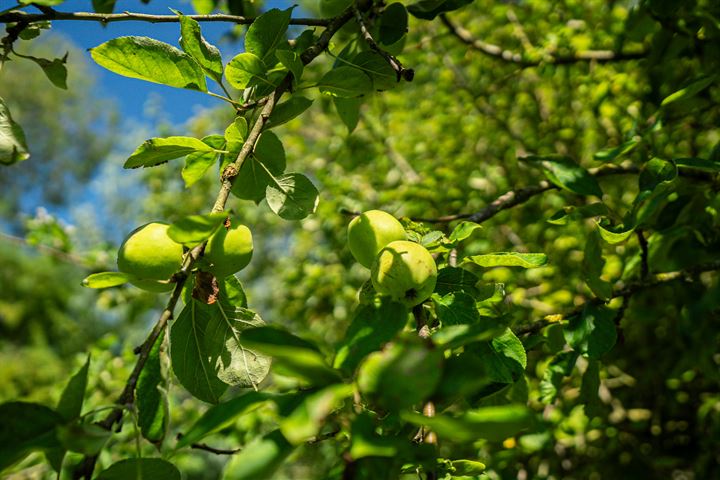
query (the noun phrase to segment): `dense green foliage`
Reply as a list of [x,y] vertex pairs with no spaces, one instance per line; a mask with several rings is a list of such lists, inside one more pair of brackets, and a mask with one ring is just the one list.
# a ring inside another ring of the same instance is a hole
[[[320,26],[290,26],[301,16],[296,9],[270,9],[234,34],[244,38],[244,48],[231,60],[202,38],[200,23],[178,13],[179,48],[147,37],[120,37],[93,48],[86,57],[120,75],[225,97],[220,106],[121,151],[143,198],[116,198],[119,223],[128,229],[152,221],[170,222],[169,236],[186,251],[182,268],[166,279],[176,286],[172,293],[150,294],[130,286],[128,277],[114,271],[116,246],[93,242],[44,212],[24,221],[24,238],[0,239],[0,461],[0,470],[39,477],[136,478],[326,478],[335,479],[456,478],[714,478],[720,475],[720,280],[720,8],[713,1],[431,1],[392,3],[333,0],[303,7],[329,21]],[[10,212],[35,187],[47,201],[73,203],[74,180],[121,168],[117,161],[98,170],[93,152],[107,141],[82,120],[74,124],[83,134],[71,141],[78,159],[69,161],[64,138],[48,144],[28,119],[64,134],[54,115],[75,116],[50,97],[18,94],[24,59],[15,52],[35,43],[35,22],[13,11],[0,14],[7,26],[0,89],[0,186],[11,185],[1,203]],[[355,261],[347,243],[347,226],[356,213],[378,208],[400,219],[409,237],[433,254],[439,275],[431,298],[412,308],[373,292],[369,269]],[[202,248],[227,220],[250,228],[254,247],[251,264],[235,276],[213,278]],[[254,15],[255,3],[194,0],[195,11]],[[64,87],[63,61],[40,63],[53,85]],[[59,196],[39,186],[45,168],[58,169]],[[92,103],[80,85],[67,84],[77,101]],[[111,12],[115,2],[93,2],[98,12]],[[138,218],[128,218],[125,202],[135,203]],[[6,215],[1,224],[18,228],[18,218]],[[32,163],[47,154],[47,168]]]

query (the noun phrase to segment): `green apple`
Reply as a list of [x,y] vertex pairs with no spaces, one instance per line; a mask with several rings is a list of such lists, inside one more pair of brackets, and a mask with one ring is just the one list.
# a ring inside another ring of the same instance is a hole
[[173,288],[174,284],[159,282],[168,280],[172,274],[179,270],[181,266],[183,253],[183,247],[171,239],[167,233],[169,225],[159,222],[152,222],[139,227],[129,234],[123,242],[118,252],[117,264],[119,271],[130,274],[136,277],[131,283],[140,288],[151,291],[158,292],[167,291]]
[[253,253],[253,243],[251,231],[245,225],[236,225],[229,229],[222,227],[212,236],[208,242],[204,251],[204,257],[206,261],[210,266],[208,271],[218,278],[224,278],[233,274],[241,270],[247,266],[251,260]]
[[435,390],[442,376],[443,353],[441,349],[432,348],[425,344],[418,338],[400,338],[397,342],[386,345],[383,350],[374,352],[367,356],[359,368],[357,382],[361,393],[371,401],[387,409],[409,408],[427,399]]
[[394,216],[379,210],[370,210],[354,218],[348,226],[348,245],[353,256],[363,266],[370,268],[378,253],[389,243],[398,240],[406,240],[406,233],[401,223]]
[[402,240],[389,243],[377,256],[371,270],[371,281],[376,291],[381,294],[386,295],[410,307],[421,303],[433,293],[437,278],[437,267],[431,254],[422,246],[413,242]]

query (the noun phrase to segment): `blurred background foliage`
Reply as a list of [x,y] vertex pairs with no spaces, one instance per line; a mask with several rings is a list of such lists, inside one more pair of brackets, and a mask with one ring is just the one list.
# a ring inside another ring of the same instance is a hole
[[[589,169],[610,163],[640,169],[652,157],[720,159],[720,10],[714,1],[477,1],[447,16],[464,34],[520,54],[532,67],[489,56],[461,42],[442,21],[412,21],[400,59],[417,73],[414,80],[364,100],[357,128],[351,133],[338,118],[331,98],[312,94],[315,105],[300,118],[276,129],[287,153],[289,170],[310,174],[322,194],[317,213],[302,222],[284,222],[262,205],[233,199],[230,207],[255,236],[254,261],[239,276],[248,292],[251,306],[265,319],[333,348],[346,330],[367,272],[353,261],[344,238],[350,212],[379,208],[404,218],[429,218],[477,211],[508,190],[536,184],[544,179],[541,169],[518,159],[531,154],[563,154]],[[133,361],[132,348],[141,343],[163,300],[128,286],[98,292],[83,290],[79,281],[89,273],[114,268],[115,252],[124,232],[157,218],[170,222],[185,214],[206,212],[214,199],[218,177],[214,172],[187,190],[180,175],[181,161],[118,178],[121,162],[145,137],[174,134],[200,136],[222,132],[234,113],[224,106],[198,113],[183,125],[162,124],[118,138],[116,108],[95,95],[88,79],[66,91],[50,88],[33,65],[15,61],[0,74],[0,91],[25,129],[34,158],[0,171],[0,366],[0,401],[22,398],[54,405],[68,376],[92,353],[88,405],[95,409],[109,404],[121,389]],[[488,464],[488,478],[656,478],[701,479],[720,477],[720,286],[716,273],[696,274],[610,303],[621,311],[618,344],[600,363],[582,358],[557,382],[557,398],[545,400],[549,363],[565,346],[561,331],[553,325],[524,339],[529,358],[524,380],[482,401],[487,404],[526,399],[552,426],[545,431],[497,442],[478,440],[467,453]],[[583,274],[584,250],[596,223],[590,218],[559,225],[545,221],[563,207],[586,205],[588,198],[553,189],[490,219],[465,247],[464,255],[497,251],[546,252],[550,261],[546,267],[522,272],[506,268],[475,271],[483,281],[504,283],[515,327],[571,310],[592,297]],[[716,172],[697,171],[679,177],[668,203],[646,226],[650,273],[675,271],[720,258],[720,189]],[[293,454],[277,478],[340,478],[336,466],[344,445],[341,441],[306,445]],[[639,238],[615,245],[601,244],[606,282],[640,278]],[[615,175],[602,178],[603,200],[619,224],[639,192],[637,175]],[[260,410],[210,438],[214,447],[235,448],[264,431],[278,412]],[[218,479],[226,457],[196,451],[174,457],[188,479]],[[206,406],[171,385],[171,433],[199,416]],[[589,49],[642,52],[642,59],[553,64],[553,60]],[[661,109],[662,99],[706,75],[716,75],[713,83],[693,96]],[[599,367],[599,400],[584,398],[583,372]],[[49,39],[31,42],[40,51],[73,49]],[[133,449],[130,431],[105,456]],[[77,198],[104,204],[98,211],[76,208]],[[50,474],[37,465],[18,478],[45,478]],[[88,56],[77,52],[70,72],[82,72]],[[638,143],[631,151],[612,157],[612,149],[631,140]],[[335,38],[330,53],[340,54],[350,34]],[[22,207],[28,198],[50,210],[30,211]],[[39,459],[33,455],[21,466],[32,467]],[[319,62],[310,72],[320,72],[330,64]]]

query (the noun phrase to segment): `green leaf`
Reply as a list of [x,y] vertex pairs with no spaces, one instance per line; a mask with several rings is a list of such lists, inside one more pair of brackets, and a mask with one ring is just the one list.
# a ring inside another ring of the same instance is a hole
[[702,76],[695,79],[685,87],[667,96],[661,103],[661,108],[671,104],[689,99],[693,97],[714,83],[718,77],[717,75],[713,75],[709,76]]
[[547,263],[547,258],[546,254],[536,253],[499,252],[490,254],[470,256],[463,259],[463,264],[472,263],[487,268],[500,266],[511,267],[515,266],[525,268],[535,268],[543,266]]
[[398,77],[395,71],[390,65],[385,58],[373,51],[366,51],[358,54],[352,61],[353,64],[371,78],[373,83],[374,90],[388,90],[394,88],[398,82]]
[[292,452],[294,448],[281,433],[279,428],[248,443],[241,452],[233,456],[226,466],[222,478],[226,480],[258,480],[271,478],[284,461]]
[[277,105],[271,114],[267,124],[266,128],[272,128],[284,124],[300,115],[312,105],[313,100],[307,98],[299,95],[293,95],[290,99]]
[[644,164],[639,177],[639,187],[641,191],[653,191],[659,184],[672,181],[677,177],[677,166],[671,162],[658,158],[652,158]]
[[437,296],[432,297],[435,304],[436,313],[443,327],[452,325],[469,324],[474,324],[480,322],[480,316],[475,304],[474,298],[469,294],[462,292],[451,292],[441,297]]
[[542,165],[544,173],[547,179],[555,185],[565,190],[581,195],[593,195],[601,197],[603,193],[596,179],[586,170],[569,157],[557,155],[549,155],[545,156],[530,156],[522,158],[522,160],[538,162]]
[[269,372],[270,359],[246,347],[241,339],[242,331],[264,323],[257,314],[247,309],[230,305],[229,302],[219,301],[211,305],[205,305],[194,299],[185,306],[170,330],[171,360],[174,372],[183,386],[196,397],[210,403],[216,403],[229,385],[244,387],[256,387]]
[[138,411],[138,425],[144,438],[151,442],[158,444],[162,443],[167,431],[169,419],[169,408],[167,398],[167,375],[163,367],[162,352],[162,346],[165,335],[163,334],[157,338],[144,367],[139,376],[136,389],[136,403]]
[[584,279],[588,286],[597,297],[607,301],[612,297],[612,284],[600,278],[605,264],[600,243],[600,238],[598,232],[591,232],[585,246],[582,268]]
[[225,402],[212,406],[196,421],[180,439],[175,448],[176,449],[187,447],[199,441],[205,437],[232,424],[236,418],[262,406],[266,401],[272,398],[272,395],[264,392],[251,391]]
[[607,207],[601,202],[594,203],[577,207],[575,206],[566,206],[552,215],[546,222],[557,225],[566,225],[571,221],[598,216],[607,215],[609,211]]
[[25,56],[21,57],[32,61],[42,68],[43,71],[49,80],[57,87],[63,89],[67,90],[67,70],[66,66],[68,54],[67,53],[62,57],[51,60],[30,56]]
[[260,327],[247,330],[243,334],[243,340],[248,346],[273,357],[274,367],[279,369],[283,373],[300,379],[314,385],[324,385],[337,382],[339,378],[338,372],[329,367],[324,357],[315,345],[284,330],[274,327]]
[[[216,162],[218,154],[214,151],[209,152],[198,152],[187,155],[184,166],[182,170],[181,175],[185,183],[185,187],[188,188],[200,180],[211,166]],[[224,137],[220,135],[210,135],[202,138],[202,142],[215,149],[222,149],[225,143]]]
[[449,241],[454,244],[456,244],[465,240],[471,236],[473,232],[477,230],[482,228],[482,226],[476,223],[467,221],[463,221],[455,227],[449,237]]
[[478,277],[470,271],[456,267],[446,267],[439,270],[436,285],[435,292],[442,296],[452,292],[464,292],[476,296],[478,292],[476,286],[479,281]]
[[66,0],[19,0],[20,5],[25,5],[33,3],[38,5],[50,7],[58,5],[64,2]]
[[313,213],[317,206],[319,193],[316,188],[308,178],[301,174],[297,173],[289,173],[273,179],[266,189],[266,196],[268,204],[273,212],[285,220],[299,220],[304,218]]
[[370,77],[361,71],[353,67],[347,66],[341,66],[327,72],[320,80],[317,85],[322,93],[334,96],[349,98],[356,97],[373,91],[373,83]]
[[363,412],[356,416],[351,427],[351,444],[350,453],[353,459],[358,459],[366,457],[395,457],[400,452],[404,450],[407,443],[406,439],[395,437],[385,436],[381,436],[376,433],[373,421],[369,414]]
[[258,202],[265,198],[267,188],[273,181],[273,177],[282,174],[286,166],[286,158],[284,148],[281,141],[274,133],[267,131],[262,133],[256,144],[252,155],[244,161],[236,178],[231,191],[236,197]]
[[85,455],[97,455],[104,447],[108,440],[112,436],[112,432],[95,424],[85,424],[77,422],[71,422],[73,423],[57,426],[57,436],[63,448],[67,451],[81,453]]
[[353,0],[319,0],[320,12],[322,16],[327,18],[334,17],[339,15],[353,3]]
[[533,426],[535,422],[532,412],[523,405],[505,405],[480,408],[473,410],[469,410],[459,417],[452,417],[444,415],[437,415],[433,417],[426,417],[418,413],[406,411],[400,413],[402,419],[419,426],[424,425],[437,433],[439,437],[463,442],[474,441],[481,439],[485,439],[493,441],[501,441]]
[[404,305],[393,302],[383,302],[379,305],[372,304],[360,305],[342,341],[338,347],[333,366],[340,369],[348,371],[354,370],[363,358],[368,354],[379,349],[386,343],[393,339],[403,328],[407,322],[408,310]]
[[195,152],[214,152],[214,149],[202,141],[196,138],[180,136],[173,136],[161,138],[152,138],[146,141],[134,151],[132,155],[128,158],[124,165],[126,169],[155,166],[166,162],[172,159],[179,158]]
[[178,469],[170,462],[157,458],[134,458],[119,461],[115,463],[98,475],[97,480],[147,480],[152,479],[175,480],[181,480],[181,475]]
[[345,98],[334,96],[333,101],[337,112],[340,118],[348,129],[348,133],[352,133],[356,127],[358,123],[360,115],[360,107],[362,103],[362,98]]
[[0,472],[23,458],[32,451],[57,448],[61,446],[56,437],[55,427],[65,421],[60,414],[49,408],[38,404],[23,402],[10,402],[0,404],[0,457]]
[[391,45],[395,43],[405,36],[408,30],[408,12],[401,2],[396,2],[388,5],[380,15],[379,22],[379,41],[385,45]]
[[553,358],[543,374],[543,378],[540,385],[540,401],[546,404],[550,404],[554,401],[561,386],[563,378],[569,376],[573,369],[577,360],[579,353],[575,351],[562,351]]
[[712,172],[720,172],[720,162],[714,161],[712,159],[696,158],[692,158],[677,158],[672,161],[678,166],[676,167],[685,168],[690,168],[702,170]]
[[92,58],[101,66],[113,72],[124,76],[161,84],[173,87],[203,91],[207,91],[205,76],[201,67],[191,56],[168,44],[147,37],[127,36],[113,39],[90,50]]
[[24,133],[20,125],[14,122],[7,106],[2,98],[0,98],[0,164],[9,165],[28,159],[30,156],[27,146]]
[[92,274],[82,280],[82,286],[95,289],[107,288],[121,285],[135,279],[134,275],[121,272],[102,272],[98,273]]
[[298,52],[291,50],[277,49],[275,54],[280,63],[292,73],[295,82],[299,82],[302,76],[304,68],[304,65]]
[[168,228],[167,233],[172,240],[178,243],[183,244],[189,247],[193,247],[210,238],[218,229],[222,225],[228,214],[224,212],[213,213],[200,215],[192,215],[186,216],[175,222]]
[[466,5],[470,4],[474,0],[422,0],[409,6],[407,11],[417,18],[428,20],[432,20],[438,15],[442,13],[456,10]]
[[609,162],[621,157],[635,149],[640,144],[641,140],[640,138],[634,138],[616,146],[599,151],[594,154],[594,159]]
[[338,384],[327,387],[304,398],[294,411],[280,420],[280,429],[284,437],[293,445],[298,445],[311,439],[319,433],[327,417],[334,411],[341,407],[345,399],[353,394],[353,386],[346,384]]
[[218,0],[191,0],[191,3],[196,13],[202,15],[206,15],[212,13],[215,9],[218,3]]
[[384,408],[395,410],[403,408],[408,408],[425,400],[434,392],[441,378],[444,357],[441,349],[431,348],[415,337],[408,337],[387,346],[381,351],[374,352],[367,356],[360,366],[358,372],[357,384],[362,394],[372,402],[377,404]]
[[93,8],[96,13],[112,13],[115,6],[116,0],[93,0],[92,2]]
[[616,315],[615,311],[602,305],[588,303],[581,313],[572,317],[564,328],[564,335],[567,342],[573,349],[592,358],[598,359],[604,354],[610,351],[616,342],[617,334],[614,319]]
[[81,413],[86,388],[88,379],[88,372],[90,361],[89,354],[86,361],[80,370],[73,375],[63,391],[56,410],[64,419],[68,421],[79,417]]
[[432,335],[433,341],[438,345],[445,349],[455,349],[473,343],[489,340],[498,334],[505,330],[505,326],[497,323],[489,324],[485,322],[473,324],[465,324],[451,325],[440,329]]
[[292,10],[294,7],[284,10],[272,9],[261,15],[254,21],[248,29],[245,39],[245,50],[263,60],[267,59],[275,50],[278,46],[286,40],[285,34],[289,25]]
[[631,236],[635,229],[635,227],[628,227],[622,226],[610,228],[611,227],[603,227],[598,221],[596,224],[601,237],[605,241],[610,244],[617,244],[625,241]]
[[239,153],[243,145],[248,133],[248,129],[247,120],[243,117],[238,116],[233,121],[225,130],[224,137],[226,144],[226,149],[234,154]]
[[180,44],[183,50],[194,58],[208,76],[219,83],[222,81],[223,69],[223,65],[221,55],[219,49],[205,40],[201,33],[201,28],[199,23],[193,19],[184,15],[180,15],[181,35]]
[[249,86],[257,85],[263,82],[267,82],[266,77],[267,68],[263,61],[257,56],[251,53],[245,53],[237,54],[228,64],[225,70],[225,74],[231,86],[239,90],[243,90]]
[[600,362],[596,360],[589,360],[586,370],[583,374],[580,392],[580,398],[585,406],[585,414],[591,418],[600,412],[600,401],[599,397],[600,381]]

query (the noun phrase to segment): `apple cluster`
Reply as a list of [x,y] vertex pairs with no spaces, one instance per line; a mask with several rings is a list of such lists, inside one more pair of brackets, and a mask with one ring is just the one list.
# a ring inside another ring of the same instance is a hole
[[417,305],[429,298],[435,288],[437,277],[437,267],[431,254],[421,245],[407,240],[407,234],[401,223],[394,216],[379,210],[370,210],[354,218],[348,226],[348,245],[353,256],[362,265],[371,269],[371,281],[376,291],[410,307]]
[[[184,254],[183,245],[174,241],[168,234],[169,225],[161,222],[151,222],[135,229],[125,238],[118,252],[117,262],[118,270],[131,276],[131,283],[137,287],[152,292],[165,292],[171,290],[175,284],[170,281],[171,276],[181,268]],[[250,230],[245,225],[238,225],[228,228],[222,227],[210,237],[204,251],[201,268],[211,273],[219,279],[229,276],[245,268],[250,262],[253,252],[253,242]]]

